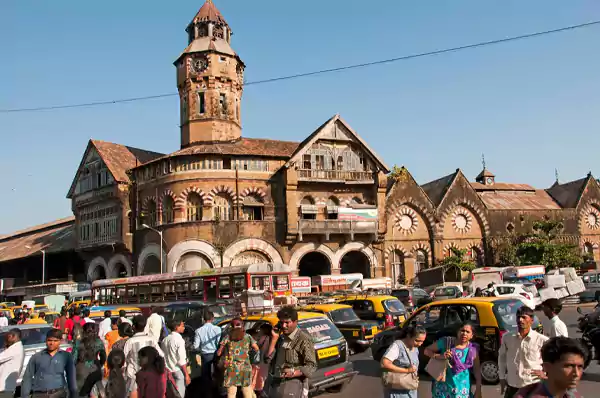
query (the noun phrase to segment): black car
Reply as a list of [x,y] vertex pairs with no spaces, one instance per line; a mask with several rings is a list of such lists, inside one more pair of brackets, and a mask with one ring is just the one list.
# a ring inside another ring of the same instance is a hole
[[405,288],[393,289],[391,295],[397,298],[403,303],[407,311],[411,313],[416,309],[422,306],[431,302],[432,300],[431,296],[424,290],[419,288],[413,287],[403,287]]

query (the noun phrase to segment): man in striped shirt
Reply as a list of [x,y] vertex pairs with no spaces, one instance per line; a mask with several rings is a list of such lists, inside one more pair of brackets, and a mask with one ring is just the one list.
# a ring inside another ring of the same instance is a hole
[[147,322],[147,318],[142,315],[138,315],[133,318],[133,327],[135,334],[126,341],[123,349],[125,356],[125,376],[131,380],[135,380],[135,376],[139,369],[138,357],[138,353],[143,347],[150,346],[155,348],[163,358],[164,354],[156,341],[150,336],[144,332]]

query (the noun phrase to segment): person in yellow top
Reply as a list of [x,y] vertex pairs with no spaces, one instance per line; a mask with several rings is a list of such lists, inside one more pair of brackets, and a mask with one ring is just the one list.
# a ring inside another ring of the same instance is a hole
[[47,322],[45,320],[45,312],[40,312],[37,318],[29,318],[23,323],[26,324],[47,324]]

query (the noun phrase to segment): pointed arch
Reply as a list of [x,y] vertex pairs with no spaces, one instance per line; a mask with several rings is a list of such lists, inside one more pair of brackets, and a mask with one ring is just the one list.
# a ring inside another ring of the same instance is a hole
[[395,244],[389,245],[385,251],[385,258],[388,260],[392,252],[397,251],[402,252],[405,257],[411,257],[412,255],[410,252],[403,247],[399,245],[394,243]]
[[254,195],[261,198],[263,202],[267,202],[269,200],[268,196],[264,191],[262,188],[257,187],[253,186],[254,187],[249,187],[244,189],[241,193],[240,195],[240,199],[242,202],[245,197]]
[[461,249],[459,245],[455,242],[453,241],[445,244],[443,248],[443,257],[447,257],[448,254],[451,249]]
[[176,195],[169,189],[165,190],[160,198],[158,209],[158,211],[161,215],[161,223],[164,224],[171,223],[175,221],[175,207]]
[[[317,201],[316,198],[309,194],[306,194],[302,196],[298,202],[298,206],[305,204],[317,205]],[[311,202],[309,203],[305,203],[306,201]]]
[[216,196],[222,194],[229,197],[235,206],[238,202],[238,199],[232,187],[221,185],[216,187],[215,187],[210,190],[206,197],[205,203],[211,205],[213,204]]
[[175,208],[180,209],[185,208],[188,196],[191,192],[198,194],[202,200],[204,206],[208,204],[208,194],[204,192],[199,188],[195,186],[188,187],[177,196],[175,203]]
[[157,202],[157,198],[154,196],[148,196],[143,199],[142,204],[142,218],[143,222],[151,226],[157,225],[159,221],[159,216],[160,214]]

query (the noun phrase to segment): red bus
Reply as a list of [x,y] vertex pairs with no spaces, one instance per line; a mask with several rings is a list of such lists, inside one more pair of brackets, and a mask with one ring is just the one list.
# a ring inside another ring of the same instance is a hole
[[201,270],[197,271],[157,274],[123,278],[98,280],[92,283],[92,297],[99,301],[101,305],[128,304],[159,303],[179,301],[200,301],[211,302],[220,299],[232,299],[248,289],[272,291],[274,297],[291,295],[291,271],[288,265],[277,263],[260,263],[249,265]]

